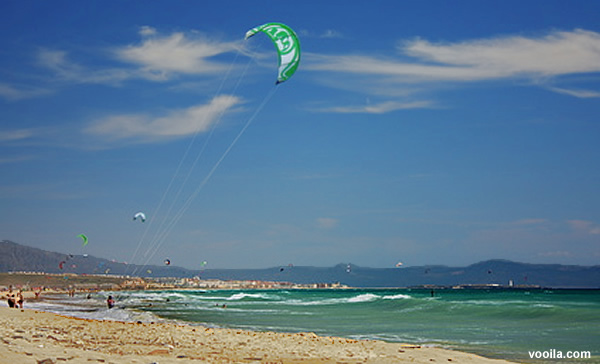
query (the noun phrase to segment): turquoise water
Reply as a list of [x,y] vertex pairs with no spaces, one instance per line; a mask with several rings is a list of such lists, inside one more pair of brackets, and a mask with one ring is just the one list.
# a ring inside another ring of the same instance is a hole
[[[432,298],[430,290],[390,289],[350,289],[346,290],[241,290],[117,292],[117,306],[126,310],[100,310],[93,312],[94,316],[113,315],[120,311],[147,315],[167,319],[220,327],[267,331],[296,332],[314,332],[320,335],[337,336],[358,339],[377,339],[392,342],[401,342],[433,345],[522,362],[546,362],[550,361],[530,359],[528,351],[589,351],[593,355],[591,360],[576,359],[573,363],[600,363],[600,290],[437,290]],[[93,301],[100,302],[105,298],[98,294]],[[556,363],[569,361],[552,359]]]

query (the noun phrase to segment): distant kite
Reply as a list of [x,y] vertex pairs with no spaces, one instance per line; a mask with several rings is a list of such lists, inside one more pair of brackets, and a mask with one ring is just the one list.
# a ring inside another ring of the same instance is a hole
[[146,218],[145,214],[142,212],[138,212],[134,215],[133,219],[134,221],[138,219],[140,219],[141,222],[145,222]]
[[82,246],[86,246],[88,244],[88,240],[87,236],[83,234],[80,234],[76,236],[80,238],[83,240]]

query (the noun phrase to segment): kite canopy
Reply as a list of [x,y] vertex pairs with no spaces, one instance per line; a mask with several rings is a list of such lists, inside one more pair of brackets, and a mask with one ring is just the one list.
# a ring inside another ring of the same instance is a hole
[[145,214],[142,212],[138,212],[134,215],[133,220],[139,219],[142,221],[140,222],[145,222],[146,218]]
[[88,240],[87,236],[83,234],[80,234],[76,236],[80,238],[83,240],[82,246],[86,246],[88,244]]
[[268,23],[252,29],[246,33],[245,39],[247,39],[259,32],[263,32],[269,36],[275,45],[279,56],[279,66],[278,71],[277,84],[281,83],[287,80],[295,73],[300,61],[300,44],[296,34],[292,29],[285,25],[280,23]]

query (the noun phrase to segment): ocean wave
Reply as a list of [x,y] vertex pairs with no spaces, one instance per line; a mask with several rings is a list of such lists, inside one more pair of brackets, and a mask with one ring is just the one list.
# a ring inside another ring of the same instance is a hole
[[307,306],[330,305],[334,305],[342,303],[348,299],[327,298],[329,299],[325,299],[305,301],[300,299],[291,299],[280,302],[284,305],[301,306]]
[[352,303],[369,302],[374,301],[382,297],[379,296],[374,294],[368,293],[364,294],[361,294],[347,299],[347,302]]
[[414,298],[408,295],[402,294],[395,294],[397,295],[383,296],[382,299],[394,300],[401,299],[409,299]]
[[247,293],[241,292],[243,293],[237,293],[230,296],[231,297],[224,298],[225,300],[232,301],[242,300],[246,298],[269,300],[270,298],[268,295],[260,293]]
[[389,300],[387,301],[410,299],[414,297],[402,294],[382,296],[371,293],[365,293],[349,297],[336,298],[326,297],[318,299],[307,300],[297,299],[298,298],[280,300],[277,304],[297,306],[317,306],[321,305],[325,306],[347,304],[375,302],[382,300]]

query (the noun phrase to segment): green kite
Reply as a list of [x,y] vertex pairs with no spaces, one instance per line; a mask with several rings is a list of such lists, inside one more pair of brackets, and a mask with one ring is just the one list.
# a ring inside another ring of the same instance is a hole
[[86,246],[88,244],[88,240],[87,236],[83,234],[80,234],[76,236],[80,238],[83,240],[82,246]]
[[296,34],[292,29],[285,25],[280,23],[268,23],[252,29],[246,33],[245,39],[247,39],[259,32],[263,32],[269,36],[275,45],[278,53],[279,59],[278,75],[276,84],[282,83],[290,78],[295,73],[300,61],[300,44]]

